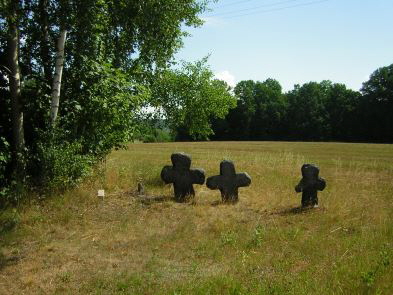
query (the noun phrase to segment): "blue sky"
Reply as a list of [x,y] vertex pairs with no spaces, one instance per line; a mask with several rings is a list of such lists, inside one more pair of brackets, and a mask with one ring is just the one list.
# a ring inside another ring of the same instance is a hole
[[294,84],[301,84],[311,81],[331,80],[338,83],[343,83],[355,90],[359,90],[363,82],[367,80],[370,74],[379,67],[393,64],[393,0],[327,0],[323,1],[313,0],[222,0],[209,6],[213,10],[202,15],[206,21],[202,28],[188,29],[192,36],[184,40],[184,48],[179,51],[175,58],[190,61],[194,61],[210,54],[209,63],[214,73],[231,84],[250,79],[262,81],[268,78],[278,79],[285,91],[293,89]]

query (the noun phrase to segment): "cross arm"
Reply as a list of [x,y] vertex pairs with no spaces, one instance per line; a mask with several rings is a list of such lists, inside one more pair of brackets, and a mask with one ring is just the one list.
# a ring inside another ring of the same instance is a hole
[[324,190],[326,186],[326,182],[325,179],[324,179],[320,177],[319,176],[317,183],[317,189],[321,191],[323,191]]
[[302,178],[299,183],[295,186],[295,191],[298,193],[302,192],[304,188],[304,179]]
[[208,188],[214,190],[214,189],[218,189],[221,182],[221,176],[219,175],[215,176],[212,176],[207,179],[206,184]]
[[169,183],[173,183],[174,181],[175,176],[175,172],[172,166],[164,166],[161,172],[161,177],[163,181],[167,184]]
[[251,178],[248,174],[248,173],[245,172],[243,173],[236,174],[236,183],[238,187],[245,187],[250,185],[251,183]]
[[190,169],[191,173],[192,183],[199,184],[204,184],[205,180],[205,171],[202,169]]

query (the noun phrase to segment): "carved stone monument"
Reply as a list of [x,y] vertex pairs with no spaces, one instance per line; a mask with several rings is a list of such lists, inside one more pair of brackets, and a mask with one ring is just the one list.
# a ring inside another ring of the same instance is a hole
[[251,177],[246,173],[240,173],[236,174],[234,165],[232,161],[225,160],[220,163],[220,175],[214,176],[208,178],[206,184],[208,188],[213,189],[218,189],[221,191],[222,201],[234,203],[238,201],[238,187],[245,187],[251,185]]
[[312,164],[304,164],[301,169],[302,178],[297,186],[296,184],[295,191],[298,192],[302,192],[302,207],[307,207],[311,206],[318,207],[318,198],[317,196],[318,190],[321,191],[326,187],[326,181],[322,178],[319,177],[319,168]]
[[162,169],[161,174],[162,180],[166,183],[173,183],[175,196],[175,200],[178,202],[185,202],[190,197],[192,197],[196,194],[193,188],[193,184],[204,184],[205,180],[205,173],[203,169],[190,169],[191,165],[191,157],[183,153],[175,153],[171,155],[171,159],[173,166],[166,166]]

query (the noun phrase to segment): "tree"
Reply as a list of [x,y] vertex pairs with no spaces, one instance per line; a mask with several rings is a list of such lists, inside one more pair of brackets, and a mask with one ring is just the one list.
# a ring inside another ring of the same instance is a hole
[[8,72],[10,93],[11,109],[12,135],[11,145],[13,168],[13,174],[18,183],[23,180],[24,168],[24,161],[23,157],[25,144],[24,141],[23,114],[21,102],[21,89],[19,59],[19,29],[20,9],[18,1],[6,1],[2,3],[2,17],[5,17],[8,30],[7,40],[8,46],[8,64],[9,68]]
[[287,122],[289,138],[293,140],[322,140],[327,139],[327,135],[330,133],[330,129],[327,110],[326,109],[326,103],[328,99],[328,92],[332,83],[329,81],[323,81],[320,83],[314,82],[310,82],[303,85],[295,85],[295,89],[287,93],[288,103],[288,111]]
[[265,82],[256,82],[254,89],[255,111],[251,121],[250,138],[254,140],[275,140],[280,138],[284,135],[283,126],[286,113],[286,98],[282,92],[282,88],[278,81],[271,79],[267,79]]
[[51,125],[54,127],[57,117],[59,106],[60,94],[62,75],[64,63],[64,49],[66,38],[67,32],[66,28],[60,31],[60,35],[58,39],[56,56],[55,71],[53,82],[52,90],[51,109]]
[[330,134],[326,134],[328,139],[343,141],[354,140],[358,140],[357,129],[357,112],[360,100],[360,93],[346,88],[345,84],[332,84],[329,88],[326,104],[326,110],[328,114],[328,118]]
[[393,64],[389,66],[380,68],[373,72],[368,81],[364,83],[361,91],[362,95],[362,99],[360,107],[361,111],[359,115],[362,119],[361,126],[361,135],[367,140],[381,142],[393,142]]
[[235,98],[230,94],[228,85],[224,82],[213,78],[214,74],[206,65],[207,60],[206,58],[195,63],[191,63],[183,62],[181,69],[168,69],[159,73],[153,87],[152,100],[151,102],[154,107],[161,108],[163,115],[173,130],[181,128],[194,139],[205,139],[214,132],[211,128],[211,120],[214,118],[224,118],[230,108],[235,107]]
[[212,121],[212,126],[214,133],[210,138],[214,140],[248,140],[249,138],[251,121],[255,111],[255,107],[254,92],[255,82],[251,80],[241,81],[235,86],[234,91],[236,99],[236,108],[230,109],[227,115],[224,119],[216,119]]
[[244,80],[246,81],[241,81],[235,86],[234,91],[237,98],[237,107],[229,112],[227,119],[229,124],[230,132],[232,135],[232,139],[248,139],[250,135],[251,126],[251,122],[256,110],[255,98],[254,96],[255,82],[251,80]]

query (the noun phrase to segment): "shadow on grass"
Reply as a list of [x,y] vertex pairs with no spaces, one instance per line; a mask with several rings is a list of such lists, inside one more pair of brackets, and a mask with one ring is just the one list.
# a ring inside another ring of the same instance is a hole
[[150,177],[139,181],[143,183],[143,185],[151,187],[158,187],[163,186],[164,182],[163,181],[160,177]]
[[8,219],[6,220],[1,220],[0,223],[0,236],[8,232],[9,232],[14,229],[18,222],[12,219]]
[[7,257],[2,253],[0,251],[0,271],[4,268],[8,266],[17,264],[20,261],[21,257],[17,256],[13,256]]
[[215,200],[217,201],[213,201],[211,204],[211,206],[215,207],[218,206],[225,204],[220,200]]
[[12,231],[15,228],[19,221],[18,215],[17,214],[12,212],[13,211],[2,211],[4,212],[0,212],[0,236]]
[[215,207],[218,206],[234,206],[239,203],[237,201],[235,202],[224,202],[221,200],[215,200],[217,201],[213,201],[211,204],[211,206]]
[[155,203],[174,202],[174,198],[171,196],[147,196],[143,195],[145,196],[136,196],[135,198],[143,204],[146,205],[150,205]]
[[300,207],[289,208],[282,210],[279,211],[273,214],[281,215],[284,216],[301,214],[305,214],[313,212],[317,212],[324,211],[324,209],[319,207],[316,208],[312,207],[306,207],[298,206]]

